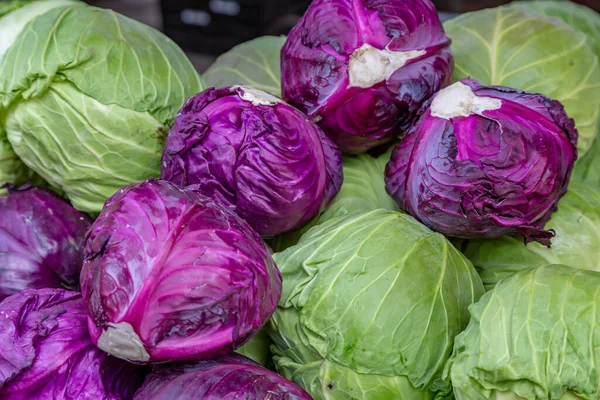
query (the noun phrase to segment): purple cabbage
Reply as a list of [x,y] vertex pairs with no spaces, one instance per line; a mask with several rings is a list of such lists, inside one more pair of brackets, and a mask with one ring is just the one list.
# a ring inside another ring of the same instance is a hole
[[544,226],[556,209],[558,200],[565,194],[577,153],[577,133],[573,120],[568,117],[560,103],[541,95],[499,86],[484,86],[472,79],[463,79],[438,93],[425,107],[421,119],[394,150],[385,172],[386,185],[388,192],[404,210],[432,229],[448,236],[463,238],[494,238],[507,234],[522,236],[526,241],[535,241],[549,245],[553,232],[543,230]]
[[433,4],[428,0],[313,0],[305,15],[290,33],[281,53],[282,94],[284,99],[314,119],[343,152],[357,154],[393,140],[410,125],[422,103],[450,82],[453,66],[450,44]]
[[327,207],[340,189],[342,181],[341,153],[314,123],[310,122],[304,114],[270,95],[251,88],[236,86],[217,90],[209,89],[191,98],[180,112],[169,135],[163,158],[161,177],[179,186],[196,190],[211,198],[217,199],[243,218],[263,237],[271,237],[302,227]]
[[121,189],[107,201],[103,210],[87,235],[81,277],[82,292],[89,314],[88,324],[93,341],[102,349],[115,356],[139,363],[205,359],[228,353],[246,342],[266,321],[274,311],[281,295],[281,277],[261,238],[240,218],[221,204],[192,191],[184,191],[165,181],[151,180]]
[[145,370],[104,353],[91,342],[87,327],[87,317],[81,294],[60,289],[48,289],[28,289],[6,298],[0,305],[0,399],[13,400],[129,400],[142,383],[145,374]]
[[79,290],[79,276],[82,260],[82,251],[85,234],[91,223],[89,218],[47,189],[24,186],[19,188],[9,188],[9,193],[0,196],[0,300],[27,288],[39,288],[52,287]]
[[192,364],[174,364],[155,367],[144,384],[136,393],[134,400],[189,400],[258,399],[281,400],[312,400],[311,396],[302,389],[286,379],[250,360],[242,356],[236,355],[229,355],[212,360],[199,362]]

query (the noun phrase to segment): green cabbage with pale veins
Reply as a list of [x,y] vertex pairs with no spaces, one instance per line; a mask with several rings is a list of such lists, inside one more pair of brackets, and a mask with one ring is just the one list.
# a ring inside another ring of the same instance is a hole
[[335,218],[310,229],[297,244],[273,256],[283,276],[283,294],[278,308],[270,322],[275,367],[280,373],[303,387],[316,399],[407,399],[414,400],[451,397],[450,385],[442,380],[442,371],[451,351],[454,337],[467,325],[469,318],[467,307],[483,293],[483,286],[471,263],[440,234],[431,231],[408,215],[388,210],[379,209]]
[[[558,18],[565,22],[577,31],[585,35],[588,40],[589,45],[596,55],[600,58],[600,14],[589,8],[575,3],[571,1],[528,1],[511,3],[511,6],[524,8],[550,17]],[[600,186],[600,136],[596,136],[590,148],[585,154],[577,163],[573,172],[573,179],[582,182]]]
[[159,175],[161,154],[169,127],[178,111],[188,98],[202,89],[201,80],[182,50],[160,32],[109,10],[78,4],[55,8],[30,21],[4,56],[0,68],[0,121],[16,154],[32,169],[54,186],[64,191],[76,208],[88,212],[99,212],[105,200],[120,188],[131,183]]
[[454,80],[471,77],[487,85],[500,85],[543,94],[560,101],[571,118],[575,120],[579,134],[578,147],[580,158],[590,148],[599,130],[600,124],[600,68],[598,59],[590,46],[594,46],[592,39],[557,18],[545,16],[522,8],[509,5],[465,14],[444,23],[447,34],[452,38],[452,49],[455,62]]
[[445,369],[444,378],[452,380],[456,400],[482,400],[486,399],[523,400],[553,399],[558,400],[595,400],[600,398],[600,352],[597,345],[600,340],[600,273],[593,271],[587,271],[560,265],[550,265],[522,271],[500,282],[494,289],[483,296],[480,301],[469,308],[472,317],[467,329],[456,338],[453,354]]
[[219,88],[236,85],[246,85],[272,94],[281,98],[280,73],[280,51],[286,39],[284,36],[263,36],[238,45],[220,56],[208,69],[203,76],[207,86]]
[[586,35],[589,45],[596,55],[600,56],[600,14],[588,7],[581,5],[569,0],[535,0],[531,1],[515,2],[511,3],[511,7],[521,8],[551,17],[557,18],[568,24],[577,31]]
[[[533,2],[513,3],[513,6],[525,8],[551,17],[559,18],[587,37],[588,43],[598,58],[600,58],[600,14],[589,8],[569,1],[531,1]],[[587,153],[578,161],[573,172],[573,179],[582,182],[600,186],[600,135],[596,137]]]
[[[0,65],[6,51],[10,48],[28,22],[40,15],[54,8],[75,3],[71,0],[22,1],[14,0],[16,1],[6,1],[0,2]],[[35,179],[33,172],[18,158],[8,140],[6,132],[0,123],[0,193],[2,191],[1,187],[7,183],[18,185],[31,180]]]
[[568,191],[558,204],[558,210],[552,216],[551,220],[546,224],[545,229],[554,230],[556,235],[552,240],[552,244],[550,248],[537,243],[529,243],[525,245],[522,239],[508,236],[490,240],[483,239],[455,242],[456,246],[471,260],[481,277],[486,289],[490,289],[500,280],[517,272],[531,267],[550,264],[563,264],[576,268],[600,271],[600,189],[572,181]]
[[366,154],[355,156],[345,156],[343,162],[343,174],[344,178],[342,188],[326,211],[300,230],[282,235],[269,241],[269,243],[274,250],[280,252],[297,243],[301,236],[312,227],[334,218],[357,212],[371,211],[379,208],[398,211],[398,206],[392,198],[387,194],[384,179],[384,173],[385,167],[390,158],[392,147],[387,152],[376,158]]

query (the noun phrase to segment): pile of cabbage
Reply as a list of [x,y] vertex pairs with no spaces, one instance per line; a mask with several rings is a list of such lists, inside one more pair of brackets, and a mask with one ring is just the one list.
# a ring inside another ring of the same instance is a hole
[[478,400],[599,399],[600,391],[600,153],[600,14],[569,1],[521,1],[460,16],[443,23],[430,0],[315,0],[287,37],[261,37],[232,48],[200,76],[180,48],[160,32],[112,11],[74,0],[0,1],[0,399],[30,400],[355,399]]

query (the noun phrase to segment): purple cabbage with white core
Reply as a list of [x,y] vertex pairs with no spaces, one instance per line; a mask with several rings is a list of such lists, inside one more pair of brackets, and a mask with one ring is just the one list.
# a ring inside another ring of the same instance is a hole
[[385,171],[386,187],[388,192],[404,210],[432,229],[448,236],[462,238],[495,238],[507,234],[523,237],[527,241],[536,241],[549,246],[553,233],[543,229],[557,207],[557,202],[566,192],[574,162],[577,158],[577,133],[573,120],[568,117],[560,103],[541,95],[499,86],[484,86],[472,79],[463,79],[439,92],[424,108],[422,118],[394,150]]
[[301,20],[291,31],[281,53],[282,94],[284,99],[313,118],[344,153],[358,154],[393,140],[411,125],[419,108],[436,92],[450,83],[453,67],[450,40],[446,35],[433,4],[428,0],[314,0]]
[[15,400],[130,400],[142,383],[146,370],[113,357],[98,349],[91,340],[88,332],[86,310],[80,294],[62,289],[28,289],[7,298],[0,303],[0,399]]
[[84,238],[91,221],[86,215],[76,210],[67,202],[49,190],[26,185],[19,187],[8,187],[9,193],[0,196],[0,300],[28,288],[40,288],[51,287],[78,290]]
[[242,356],[236,355],[228,355],[216,359],[194,363],[187,363],[173,364],[155,367],[143,385],[136,393],[134,400],[194,400],[198,399],[209,400],[251,399],[288,400],[312,400],[311,396],[298,386],[277,374]]
[[341,153],[316,124],[308,120],[304,114],[271,95],[248,87],[235,86],[222,89],[209,89],[191,98],[179,113],[169,135],[163,156],[161,177],[180,187],[196,190],[207,196],[218,200],[242,217],[263,237],[273,237],[302,227],[324,210],[331,202],[340,189],[342,181],[342,166]]
[[281,295],[281,277],[261,238],[240,218],[221,204],[192,191],[184,191],[165,181],[153,179],[121,189],[107,201],[104,208],[87,235],[81,281],[83,297],[88,309],[90,334],[99,348],[115,356],[137,363],[156,363],[186,360],[201,360],[228,353],[242,345],[261,328],[274,311]]

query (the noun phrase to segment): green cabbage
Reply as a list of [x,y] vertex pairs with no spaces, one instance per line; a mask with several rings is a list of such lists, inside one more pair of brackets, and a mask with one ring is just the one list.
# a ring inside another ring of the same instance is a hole
[[0,60],[15,41],[20,33],[31,20],[40,15],[54,8],[69,5],[76,4],[75,0],[55,0],[25,1],[22,0],[10,1],[11,0],[0,3]]
[[236,46],[229,51],[221,55],[208,69],[203,76],[207,86],[219,88],[236,85],[246,85],[272,94],[281,98],[280,73],[280,52],[286,38],[282,36],[263,36]]
[[446,367],[444,377],[452,381],[457,400],[473,400],[496,399],[501,400],[574,399],[597,400],[600,396],[600,353],[597,348],[600,337],[600,299],[600,274],[594,271],[586,271],[559,265],[550,265],[522,271],[499,283],[494,289],[483,296],[480,301],[469,308],[472,317],[467,329],[456,338],[453,354]]
[[588,44],[596,54],[600,58],[600,14],[589,8],[571,1],[563,0],[537,0],[533,1],[515,2],[511,3],[511,7],[521,8],[548,16],[557,18],[568,24],[577,31],[583,33],[588,38]]
[[344,178],[341,190],[327,210],[300,230],[288,233],[268,241],[274,251],[279,252],[297,243],[302,235],[312,227],[334,218],[352,213],[370,211],[379,208],[398,211],[398,206],[385,190],[384,173],[385,167],[390,158],[392,147],[385,153],[376,158],[366,154],[355,156],[345,156],[343,162],[343,172]]
[[283,293],[277,310],[270,321],[275,366],[280,373],[302,386],[316,399],[424,399],[444,398],[450,395],[450,385],[442,380],[442,370],[452,348],[454,338],[469,322],[467,307],[483,293],[483,286],[470,262],[441,235],[431,231],[408,215],[388,210],[378,209],[370,212],[358,213],[332,219],[309,230],[296,245],[273,256],[283,276]]
[[546,224],[545,229],[554,230],[556,235],[552,240],[552,247],[548,248],[538,243],[533,242],[525,245],[522,239],[506,236],[498,239],[486,240],[482,239],[465,241],[460,244],[455,242],[456,246],[471,260],[478,271],[487,290],[492,288],[498,281],[519,271],[531,267],[550,264],[564,264],[572,267],[590,270],[600,271],[600,190],[593,187],[571,182],[568,193],[559,201],[558,210],[552,216],[551,220]]
[[131,183],[159,175],[161,155],[169,126],[180,108],[189,97],[202,89],[200,78],[181,49],[158,31],[111,11],[78,4],[53,9],[32,20],[5,54],[0,67],[0,121],[16,154],[32,169],[54,186],[64,191],[76,208],[88,212],[99,212],[105,200],[120,188]]
[[453,41],[452,46],[455,63],[454,80],[471,76],[484,84],[506,86],[543,94],[560,101],[564,105],[567,112],[575,121],[579,134],[578,147],[580,158],[590,147],[600,128],[600,66],[592,47],[592,40],[557,18],[548,17],[513,6],[505,6],[464,14],[445,23],[446,31]]
[[[597,56],[600,58],[600,14],[584,6],[568,1],[531,1],[533,2],[513,3],[513,6],[518,7],[526,8],[539,13],[560,19],[567,23],[576,30],[586,35],[588,43]],[[600,135],[596,137],[587,153],[578,161],[573,172],[573,179],[585,183],[600,186]]]
[[[0,3],[0,64],[5,53],[12,45],[26,25],[30,21],[36,17],[54,8],[75,3],[71,0],[22,1],[14,0],[16,1],[4,1]],[[0,124],[0,192],[2,192],[1,188],[5,183],[20,184],[35,178],[32,171],[17,157],[8,140],[6,132]]]
[[[511,6],[523,8],[552,17],[558,18],[565,22],[579,32],[585,34],[588,40],[588,44],[600,59],[600,14],[589,8],[570,1],[527,1],[525,2],[513,2]],[[582,182],[600,186],[600,136],[597,135],[590,148],[577,163],[573,172],[573,179]]]

